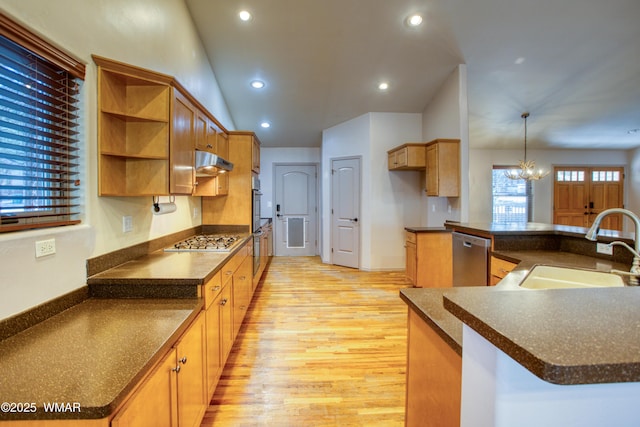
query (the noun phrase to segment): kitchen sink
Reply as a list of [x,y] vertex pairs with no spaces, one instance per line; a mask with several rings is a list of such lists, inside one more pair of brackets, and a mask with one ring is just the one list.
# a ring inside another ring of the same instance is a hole
[[548,289],[571,288],[621,287],[625,285],[621,277],[615,274],[600,271],[551,266],[545,265],[538,265],[533,267],[529,273],[521,283],[519,287],[527,289]]

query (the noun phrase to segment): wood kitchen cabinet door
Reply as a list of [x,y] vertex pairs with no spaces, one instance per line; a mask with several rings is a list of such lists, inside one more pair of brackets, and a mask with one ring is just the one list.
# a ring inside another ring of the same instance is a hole
[[223,288],[219,298],[220,314],[220,331],[221,353],[221,362],[224,367],[234,341],[233,328],[233,286],[232,281],[228,281],[226,285],[223,284]]
[[410,308],[408,313],[408,350],[407,357],[405,426],[410,427],[433,426],[460,426],[462,368],[462,358],[417,314]]
[[406,235],[405,245],[406,255],[406,274],[409,279],[414,286],[417,286],[417,254],[416,237],[416,233],[411,233],[407,232]]
[[260,143],[257,139],[253,138],[252,149],[252,171],[258,174],[260,173]]
[[201,313],[184,334],[176,346],[176,352],[177,362],[180,367],[177,378],[178,423],[180,427],[195,427],[199,426],[208,403],[208,391],[206,385],[206,332],[204,314]]
[[441,197],[458,197],[460,184],[460,169],[459,140],[449,139],[438,139],[427,144],[426,151],[426,192],[428,196]]
[[176,350],[172,349],[170,353],[166,356],[124,406],[116,415],[111,422],[111,427],[178,427],[178,422],[176,356]]
[[193,194],[194,176],[195,136],[196,110],[186,97],[177,90],[173,88],[172,117],[172,135],[170,147],[170,169],[171,173],[169,178],[171,194],[184,194],[189,195]]
[[408,143],[388,151],[388,170],[425,170],[425,143]]
[[253,295],[253,256],[247,256],[233,275],[233,304],[234,340],[238,332],[246,314]]
[[453,279],[452,244],[451,233],[447,231],[419,232],[411,232],[407,231],[405,240],[406,256],[406,274],[415,287],[447,287],[452,286]]
[[222,299],[221,293],[217,295],[211,306],[205,312],[206,327],[207,373],[207,396],[211,397],[215,390],[223,367],[222,356],[222,334],[221,325],[222,307],[220,303]]

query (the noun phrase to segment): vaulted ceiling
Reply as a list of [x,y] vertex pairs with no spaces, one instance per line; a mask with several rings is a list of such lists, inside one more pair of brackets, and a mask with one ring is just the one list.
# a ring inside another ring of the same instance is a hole
[[[267,0],[186,0],[237,128],[256,131],[264,146],[295,147],[320,146],[322,130],[369,112],[398,112],[421,113],[458,63],[467,65],[470,147],[521,148],[523,133],[522,112],[529,111],[528,138],[531,148],[570,148],[625,149],[640,147],[640,2],[636,0]],[[412,13],[419,13],[425,18],[421,26],[412,29],[404,21]],[[242,9],[250,11],[253,17],[244,23],[237,16]],[[249,85],[255,78],[266,83],[259,91]],[[386,92],[377,88],[380,82],[389,82]],[[264,120],[272,125],[266,130],[259,126]]]

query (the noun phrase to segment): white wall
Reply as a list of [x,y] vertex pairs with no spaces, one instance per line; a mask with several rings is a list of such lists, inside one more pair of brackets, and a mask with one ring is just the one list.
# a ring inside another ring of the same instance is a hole
[[[0,320],[85,285],[86,279],[86,259],[201,224],[201,215],[193,216],[193,208],[200,207],[200,198],[177,197],[178,211],[170,215],[153,216],[150,211],[152,198],[98,198],[97,193],[97,101],[96,68],[90,55],[95,54],[174,76],[229,130],[235,127],[183,0],[120,0],[97,1],[57,0],[2,0],[0,10],[88,65],[81,96],[85,111],[81,130],[85,140],[81,153],[87,166],[82,172],[84,212],[81,226],[0,234],[0,269],[3,273],[0,279]],[[51,237],[55,238],[57,253],[37,260],[34,256],[34,241]],[[122,234],[122,218],[125,214],[133,217],[134,231]]]
[[365,270],[404,269],[404,247],[403,229],[405,225],[416,225],[419,220],[419,198],[418,175],[414,172],[390,173],[387,169],[387,150],[407,142],[421,141],[421,114],[387,113],[369,113],[323,131],[322,156],[322,244],[321,255],[324,262],[330,262],[331,258],[331,159],[347,157],[361,157],[361,215],[359,223],[360,227],[360,268]]
[[[511,165],[516,164],[523,154],[522,150],[497,150],[471,149],[469,157],[469,170],[470,180],[469,203],[470,207],[469,222],[492,222],[492,165]],[[531,160],[535,160],[538,167],[552,171],[554,166],[584,165],[603,166],[623,166],[629,171],[628,151],[616,150],[528,150],[527,157]],[[553,179],[550,175],[545,178],[533,184],[533,221],[543,223],[553,223]],[[640,185],[629,185],[634,177],[638,177],[637,173],[627,173],[625,185],[625,198],[630,208],[638,212],[637,192]]]
[[[469,194],[468,158],[469,144],[467,102],[467,82],[466,65],[460,64],[451,74],[427,106],[422,115],[422,140],[426,142],[439,138],[447,138],[460,139],[460,168],[461,172],[460,197],[455,198],[437,197],[429,197],[423,192],[421,203],[421,226],[442,226],[446,220],[467,221],[469,212],[468,198]],[[423,191],[426,184],[422,183]]]

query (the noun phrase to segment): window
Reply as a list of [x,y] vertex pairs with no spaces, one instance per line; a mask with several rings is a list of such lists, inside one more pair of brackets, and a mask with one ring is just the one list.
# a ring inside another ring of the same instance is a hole
[[22,27],[0,13],[0,232],[74,224],[79,222],[80,164],[79,145],[79,101],[80,85],[84,77],[84,66]]
[[525,223],[531,220],[531,201],[532,195],[531,182],[524,180],[513,180],[506,177],[505,172],[511,169],[519,169],[514,166],[493,166],[492,191],[493,223]]

